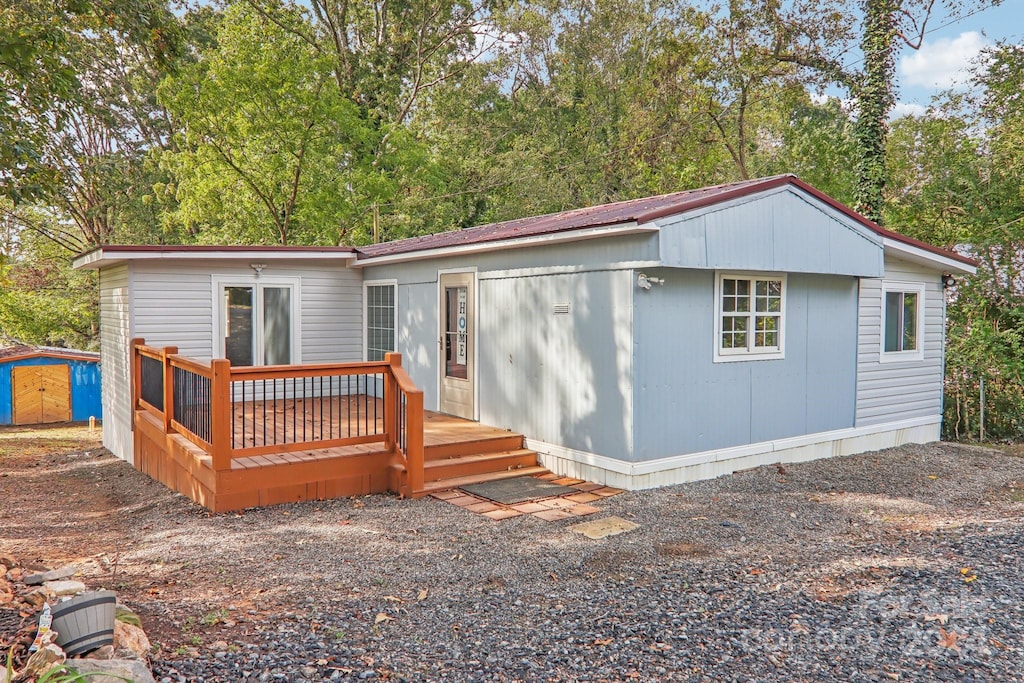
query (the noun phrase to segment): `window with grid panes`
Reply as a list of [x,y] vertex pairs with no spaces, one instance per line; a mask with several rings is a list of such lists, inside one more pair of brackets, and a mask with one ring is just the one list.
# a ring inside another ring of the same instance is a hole
[[396,350],[395,339],[395,316],[396,312],[395,299],[396,286],[392,283],[384,284],[367,284],[365,288],[366,314],[366,361],[379,361],[384,359],[385,354]]
[[752,276],[728,274],[719,274],[716,288],[718,296],[717,305],[718,323],[716,347],[718,359],[737,359],[744,356],[771,357],[781,357],[783,350],[783,326],[785,278],[781,276]]

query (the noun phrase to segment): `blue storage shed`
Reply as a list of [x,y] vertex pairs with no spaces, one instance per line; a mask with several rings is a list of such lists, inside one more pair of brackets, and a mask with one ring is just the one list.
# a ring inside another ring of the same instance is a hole
[[14,345],[0,349],[0,425],[35,424],[74,421],[86,421],[91,418],[102,419],[100,353],[49,347]]

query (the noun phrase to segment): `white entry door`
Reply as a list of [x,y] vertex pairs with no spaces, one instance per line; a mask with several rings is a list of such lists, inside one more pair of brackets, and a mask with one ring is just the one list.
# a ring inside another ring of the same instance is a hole
[[439,314],[441,326],[440,353],[440,411],[449,414],[468,419],[475,419],[475,273],[440,273],[440,291]]

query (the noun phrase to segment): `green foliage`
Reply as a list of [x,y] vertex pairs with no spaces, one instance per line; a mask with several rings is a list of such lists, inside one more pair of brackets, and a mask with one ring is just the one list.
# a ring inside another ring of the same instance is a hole
[[[66,253],[59,245],[37,233],[23,233],[20,238],[17,250],[8,253],[7,264],[0,267],[0,279],[5,280],[5,286],[0,291],[0,329],[5,335],[25,343],[87,349],[94,346],[97,332],[97,306],[95,273],[72,270]],[[28,221],[47,223],[54,219],[36,213]],[[21,208],[20,212],[29,212],[28,208]]]

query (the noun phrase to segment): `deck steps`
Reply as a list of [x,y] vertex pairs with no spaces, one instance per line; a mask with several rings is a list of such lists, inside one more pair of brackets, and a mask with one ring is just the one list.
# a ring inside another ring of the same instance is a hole
[[524,448],[525,437],[521,434],[466,421],[448,422],[445,416],[439,416],[426,425],[424,456],[424,493],[432,493],[471,484],[532,474],[542,474],[548,471],[538,465],[537,452]]
[[533,476],[549,473],[547,469],[541,466],[534,466],[510,470],[445,479],[425,483],[423,493],[428,494],[435,493],[474,484],[525,476]]
[[491,473],[498,473],[537,465],[537,455],[535,451],[520,448],[515,450],[481,453],[428,461],[424,462],[424,482],[431,482],[439,480]]

